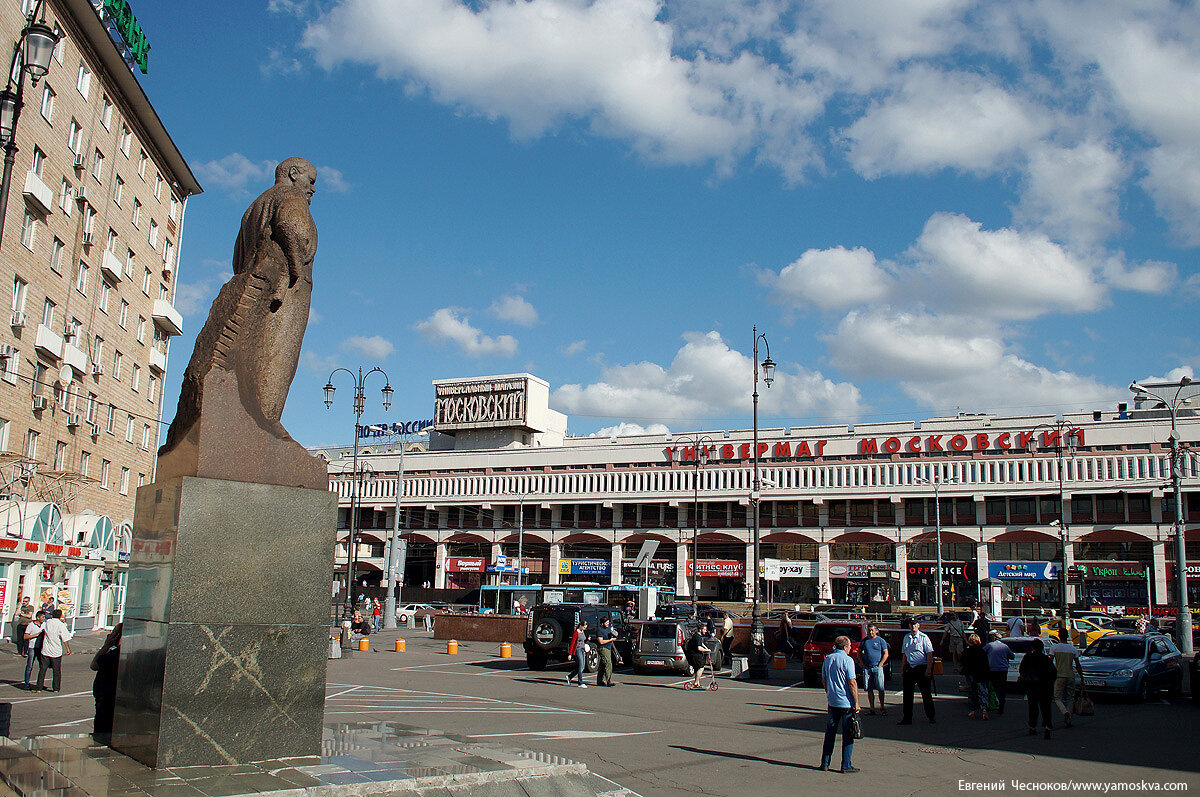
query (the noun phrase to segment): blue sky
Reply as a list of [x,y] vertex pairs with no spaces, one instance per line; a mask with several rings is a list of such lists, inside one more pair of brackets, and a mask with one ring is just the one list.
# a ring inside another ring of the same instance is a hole
[[386,415],[370,382],[368,422],[430,417],[433,379],[528,371],[551,383],[553,407],[570,415],[570,432],[744,428],[749,425],[751,325],[765,332],[780,371],[759,409],[765,426],[915,419],[946,412],[1047,412],[1112,407],[1131,381],[1200,371],[1200,268],[1200,17],[1192,3],[1157,0],[1031,0],[1003,4],[958,0],[826,0],[798,3],[769,0],[252,0],[241,4],[141,2],[133,8],[152,46],[144,87],[207,191],[189,203],[178,277],[187,334],[173,343],[165,419],[170,419],[193,340],[229,267],[239,217],[285,156],[304,155],[322,171],[312,209],[320,233],[311,324],[283,423],[306,445],[350,442],[350,383],[342,377],[333,411],[325,409],[320,392],[333,367],[383,367],[397,393]]

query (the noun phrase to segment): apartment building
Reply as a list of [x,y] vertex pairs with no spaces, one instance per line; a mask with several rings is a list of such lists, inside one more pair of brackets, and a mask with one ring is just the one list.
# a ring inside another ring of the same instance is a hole
[[[117,4],[79,0],[8,0],[0,5],[0,41],[16,43],[33,12],[60,35],[47,74],[34,84],[24,75],[24,102],[15,136],[18,150],[13,164],[0,243],[0,286],[9,291],[8,324],[0,324],[0,488],[0,522],[8,533],[0,537],[0,605],[9,618],[17,596],[54,592],[82,622],[109,622],[121,608],[120,578],[112,576],[132,519],[136,487],[153,479],[170,340],[182,332],[182,317],[174,308],[178,258],[188,197],[202,190],[131,69],[131,53],[107,7]],[[126,27],[133,16],[121,13]]]

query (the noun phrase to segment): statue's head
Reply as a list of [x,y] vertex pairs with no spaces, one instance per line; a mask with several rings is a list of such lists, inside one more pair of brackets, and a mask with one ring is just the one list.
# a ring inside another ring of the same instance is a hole
[[306,159],[298,157],[291,157],[281,162],[277,167],[275,173],[276,185],[292,186],[304,191],[310,199],[315,192],[315,185],[317,177],[316,168]]

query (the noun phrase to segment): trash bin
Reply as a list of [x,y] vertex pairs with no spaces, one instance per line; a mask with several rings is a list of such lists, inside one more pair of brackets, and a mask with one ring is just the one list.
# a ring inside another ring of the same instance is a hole
[[740,656],[736,656],[732,658],[731,667],[731,678],[738,679],[746,679],[748,676],[748,657]]
[[329,642],[328,659],[338,659],[342,658],[342,647],[340,641],[339,635],[335,633],[331,633]]

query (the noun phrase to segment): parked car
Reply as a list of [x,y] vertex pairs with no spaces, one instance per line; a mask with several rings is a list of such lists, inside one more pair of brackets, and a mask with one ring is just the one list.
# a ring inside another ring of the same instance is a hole
[[1114,619],[1113,615],[1097,612],[1082,612],[1078,613],[1072,612],[1072,618],[1087,620],[1102,628],[1112,628]]
[[1182,693],[1184,663],[1180,651],[1168,637],[1160,634],[1111,634],[1098,639],[1087,647],[1081,659],[1085,687],[1089,690],[1127,695],[1145,701],[1151,693],[1164,690],[1176,696]]
[[1035,637],[1023,636],[1019,637],[1005,637],[1000,640],[1014,652],[1014,657],[1010,662],[1007,677],[1007,683],[1014,684],[1018,681],[1020,664],[1025,655],[1030,651]]
[[594,672],[598,665],[599,655],[595,640],[601,618],[606,616],[611,619],[612,626],[617,632],[616,649],[623,659],[632,660],[632,640],[635,633],[634,625],[626,621],[622,610],[598,604],[568,603],[546,603],[535,606],[532,612],[529,635],[523,644],[529,669],[544,670],[550,662],[566,662],[569,658],[568,652],[572,634],[582,619],[588,622],[588,639],[592,642],[591,651],[585,662],[585,671]]
[[816,686],[820,684],[821,670],[824,658],[834,652],[834,640],[840,636],[848,636],[851,642],[850,656],[856,658],[860,643],[867,633],[867,623],[859,621],[826,621],[816,623],[803,649],[803,680],[807,686]]
[[[1115,630],[1102,628],[1089,620],[1072,617],[1069,621],[1070,634],[1072,643],[1081,648],[1087,647],[1101,637],[1117,633]],[[1049,637],[1057,641],[1059,637],[1059,632],[1063,625],[1062,618],[1055,617],[1041,622],[1041,634],[1043,638]]]
[[[686,660],[685,645],[700,624],[690,620],[667,620],[635,621],[636,634],[632,648],[632,663],[634,671],[638,673],[663,670],[691,673],[691,668]],[[718,638],[713,638],[710,644],[712,665],[715,671],[723,668],[723,651]]]
[[397,608],[396,613],[397,624],[406,627],[413,627],[418,619],[424,619],[425,614],[437,612],[431,604],[425,603],[410,603]]

